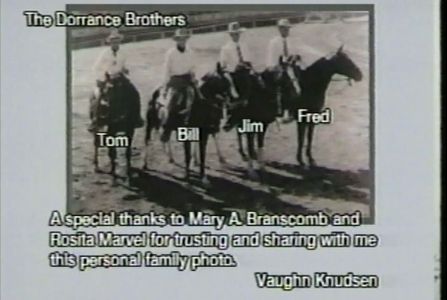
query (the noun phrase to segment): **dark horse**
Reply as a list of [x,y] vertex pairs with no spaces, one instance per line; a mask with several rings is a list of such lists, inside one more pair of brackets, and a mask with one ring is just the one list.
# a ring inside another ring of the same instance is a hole
[[[304,70],[295,65],[294,68],[296,75],[299,80],[301,88],[301,94],[295,102],[295,113],[299,109],[306,109],[311,113],[320,113],[324,107],[325,101],[326,91],[334,74],[339,74],[348,77],[348,80],[353,79],[359,82],[362,78],[362,73],[359,68],[343,50],[343,45],[331,57],[322,57]],[[305,165],[302,156],[302,152],[305,136],[307,130],[307,146],[306,153],[310,165],[315,165],[315,161],[312,155],[312,143],[315,124],[310,122],[297,122],[297,133],[298,139],[297,160],[300,165]]]
[[[137,114],[140,97],[138,92],[126,76],[122,75],[116,78],[110,80],[104,84],[95,105],[91,105],[90,110],[90,114],[91,118],[96,118],[96,125],[94,131],[94,159],[95,171],[99,172],[98,161],[98,147],[105,145],[100,145],[101,138],[99,136],[116,138],[120,135],[121,146],[126,147],[127,176],[130,176],[131,162],[131,149],[134,133],[136,126]],[[116,147],[111,145],[108,149],[109,157],[111,161],[111,174],[116,178]],[[101,130],[106,127],[105,131]]]
[[[278,103],[276,97],[276,91],[282,79],[282,73],[278,70],[266,70],[260,73],[255,72],[250,63],[241,63],[231,75],[237,90],[239,97],[229,105],[229,113],[230,117],[227,129],[236,124],[239,149],[242,159],[248,161],[248,173],[251,178],[257,178],[253,163],[258,160],[262,169],[263,163],[263,154],[265,134],[270,123],[274,122],[276,118],[278,107]],[[248,158],[243,150],[242,136],[246,137],[248,152]],[[253,130],[244,130],[249,123],[254,125]]]
[[[178,113],[174,117],[178,126],[193,127],[199,128],[200,135],[199,144],[200,178],[203,185],[208,186],[209,182],[205,174],[206,147],[210,135],[215,137],[220,128],[220,124],[222,117],[223,106],[229,97],[238,97],[231,78],[221,67],[218,63],[216,71],[208,73],[201,78],[202,82],[195,94],[194,100],[191,109],[188,113],[188,123],[184,124],[185,117]],[[164,120],[167,114],[162,111],[168,108],[165,105],[158,102],[160,95],[160,88],[154,91],[149,102],[146,117],[146,135],[145,139],[147,144],[151,137],[152,130],[156,130],[164,126],[166,120]],[[192,151],[191,142],[186,141],[182,142],[184,146],[185,159],[186,179],[189,180],[190,172],[190,164],[192,157]],[[176,112],[169,112],[170,114]],[[147,166],[145,161],[145,168]]]

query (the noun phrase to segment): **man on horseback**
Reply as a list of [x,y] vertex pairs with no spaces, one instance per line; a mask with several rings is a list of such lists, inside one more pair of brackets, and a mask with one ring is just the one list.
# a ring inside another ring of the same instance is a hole
[[[279,65],[281,60],[288,62],[291,60],[289,36],[291,25],[288,19],[279,19],[277,25],[280,35],[275,37],[269,42],[266,65],[267,69],[276,69],[274,68],[282,69],[283,67]],[[288,93],[284,87],[279,87],[277,90],[278,114],[282,119],[283,122],[288,122],[293,120],[293,105]],[[299,95],[301,91],[301,87],[299,86],[299,82],[291,70],[289,69],[288,75],[292,81],[297,94]],[[282,72],[287,72],[287,70],[282,70]],[[300,59],[299,63],[301,63]]]
[[[245,31],[245,28],[241,27],[240,26],[239,22],[233,22],[228,24],[228,32],[231,38],[222,48],[220,53],[220,57],[219,61],[223,69],[231,73],[234,73],[238,67],[245,64],[249,64],[250,60],[250,53],[247,46],[240,41],[241,33]],[[227,131],[234,127],[239,121],[240,117],[237,116],[235,108],[233,112],[231,114],[223,128]],[[232,107],[233,106],[241,105],[244,99],[233,99]]]
[[197,61],[192,50],[187,45],[187,40],[191,37],[190,31],[184,28],[176,29],[173,39],[176,45],[168,50],[165,57],[162,96],[165,101],[164,105],[167,107],[167,116],[163,126],[163,132],[160,139],[166,143],[169,139],[171,131],[180,126],[184,126],[188,124],[191,110],[194,99],[198,94],[197,81],[195,77],[195,65]]
[[[126,65],[125,55],[120,51],[120,44],[123,39],[123,35],[115,28],[106,39],[106,41],[111,47],[103,51],[94,65],[94,69],[96,80],[96,86],[91,101],[91,123],[88,130],[92,132],[94,131],[103,125],[98,117],[102,104],[105,108],[108,103],[102,103],[101,99],[105,89],[112,87],[120,81],[123,81],[131,94],[138,93],[135,87],[126,76],[129,72]],[[132,107],[132,112],[134,123],[134,127],[138,128],[143,126],[143,121],[140,114],[140,109],[141,105],[139,99],[132,97],[128,97],[131,99],[136,99],[136,103],[129,103],[130,107]]]

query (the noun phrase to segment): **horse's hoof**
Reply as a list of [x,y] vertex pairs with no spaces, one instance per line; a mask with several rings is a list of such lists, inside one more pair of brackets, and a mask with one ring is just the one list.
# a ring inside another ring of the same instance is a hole
[[189,165],[191,169],[192,168],[200,166],[199,165],[198,161],[196,160],[192,160]]
[[259,180],[259,176],[255,170],[248,170],[248,175],[249,179],[254,180],[252,181],[257,181]]
[[171,164],[175,163],[175,160],[172,158],[171,158],[167,161]]
[[114,187],[118,186],[118,178],[115,176],[113,176],[112,183],[112,187]]
[[309,159],[309,166],[312,167],[317,167],[316,161],[313,159]]
[[219,157],[219,163],[225,165],[227,163],[225,159],[223,157]]
[[183,179],[184,181],[184,186],[188,188],[190,188],[192,186],[190,177],[189,175],[185,175]]
[[202,187],[204,187],[206,189],[211,188],[211,184],[208,178],[207,177],[203,177],[201,180]]
[[96,173],[101,173],[101,171],[99,167],[97,166],[95,166],[94,171]]

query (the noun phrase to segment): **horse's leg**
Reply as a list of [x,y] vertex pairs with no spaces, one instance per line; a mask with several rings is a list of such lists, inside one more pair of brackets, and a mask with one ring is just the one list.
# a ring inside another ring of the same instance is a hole
[[170,139],[167,143],[168,155],[169,159],[169,163],[173,163],[175,162],[173,157],[172,148],[171,142]]
[[148,141],[147,141],[144,146],[144,163],[142,168],[144,169],[142,170],[147,170],[148,168],[148,162],[149,156],[148,152],[150,147],[152,143]]
[[116,177],[116,148],[114,147],[109,147],[108,152],[111,164],[111,169],[110,174],[114,176],[112,177]]
[[306,125],[305,123],[298,123],[297,121],[297,133],[298,145],[296,158],[300,166],[301,166],[305,165],[303,160],[302,157],[302,151],[304,140]]
[[[151,132],[152,134],[153,127],[152,122],[149,116],[148,115],[146,118],[145,139],[145,144],[147,145],[149,141],[150,141],[152,137]],[[147,114],[149,115],[149,113]]]
[[[110,159],[111,165],[111,169],[110,174],[113,175],[114,179],[116,176],[116,160],[117,154],[116,147],[109,147],[108,150],[108,154]],[[114,136],[116,135],[116,131],[114,127],[109,125],[108,128],[107,132],[107,136]]]
[[249,155],[248,160],[248,172],[249,178],[251,178],[252,180],[256,180],[259,178],[258,177],[254,169],[254,167],[253,163],[256,159],[255,147],[254,142],[254,134],[252,133],[246,133],[247,143]]
[[224,157],[223,156],[221,151],[217,133],[212,134],[216,150],[218,155],[219,161],[221,164],[225,164],[226,162]]
[[314,124],[310,124],[308,125],[307,140],[307,145],[306,154],[308,158],[309,162],[309,163],[311,166],[315,166],[315,161],[312,155],[312,147],[313,135],[315,127],[315,125]]
[[200,148],[199,150],[200,146],[197,142],[191,142],[191,160],[190,165],[191,167],[198,166],[200,161],[200,152],[199,154]]
[[199,144],[200,160],[200,176],[202,184],[205,187],[209,187],[210,183],[205,173],[206,156],[207,144],[208,139],[209,135],[206,131],[201,137]]
[[257,160],[259,164],[261,170],[262,169],[264,168],[264,144],[265,136],[268,125],[267,123],[264,123],[264,131],[257,133],[257,147],[258,145]]
[[185,161],[185,169],[186,171],[185,178],[188,182],[189,180],[190,172],[190,168],[189,166],[191,158],[191,143],[188,141],[184,141],[186,142],[183,142],[184,147]]
[[131,165],[132,147],[132,143],[134,134],[134,130],[133,128],[126,132],[126,136],[128,137],[128,145],[126,148],[126,156],[127,170],[127,174],[130,179],[131,169]]
[[94,141],[94,162],[94,170],[95,172],[99,172],[98,152],[98,140],[96,134],[93,135]]
[[244,151],[243,149],[243,145],[242,134],[240,133],[236,130],[237,134],[238,147],[238,151],[241,156],[241,157],[243,161],[247,161],[247,156]]
[[170,134],[169,132],[169,136],[166,142],[162,142],[163,146],[163,151],[168,154],[169,163],[174,163],[174,159],[173,157],[171,145],[170,138]]

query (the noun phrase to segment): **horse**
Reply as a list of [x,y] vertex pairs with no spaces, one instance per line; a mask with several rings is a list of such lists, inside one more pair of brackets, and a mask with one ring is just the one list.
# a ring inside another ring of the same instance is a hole
[[[270,123],[274,122],[276,118],[278,106],[276,95],[276,90],[278,85],[282,79],[282,73],[277,70],[268,70],[258,73],[253,69],[250,63],[246,63],[239,64],[231,75],[237,91],[240,97],[231,103],[229,109],[230,118],[225,127],[228,130],[236,126],[239,152],[243,160],[247,161],[248,167],[248,174],[250,178],[257,179],[257,174],[254,169],[254,162],[256,161],[260,164],[259,167],[263,169],[263,155],[265,134]],[[248,156],[244,153],[242,139],[243,135],[246,137],[248,152]],[[262,130],[247,131],[243,132],[249,123]],[[257,151],[255,145],[255,137],[257,144]]]
[[[215,71],[205,74],[201,79],[202,82],[196,91],[194,100],[191,108],[189,112],[188,123],[183,125],[186,127],[194,127],[199,128],[200,135],[199,144],[199,153],[200,177],[201,181],[204,186],[209,186],[209,182],[205,173],[206,148],[210,134],[214,138],[220,162],[224,162],[217,139],[217,134],[220,128],[220,123],[223,116],[223,107],[229,97],[238,97],[237,93],[231,78],[218,62]],[[157,102],[161,95],[161,88],[157,88],[153,93],[148,105],[146,117],[146,135],[145,140],[147,145],[151,138],[151,132],[163,127],[166,122],[167,108],[165,105]],[[191,160],[193,155],[190,141],[183,142],[184,148],[186,168],[186,174],[185,178],[189,180]],[[173,162],[169,141],[166,141],[170,162]],[[182,124],[184,117],[177,114],[178,124]],[[143,168],[147,168],[147,163],[145,158],[145,163]]]
[[[333,55],[322,57],[316,61],[307,68],[303,70],[294,63],[293,69],[299,81],[301,89],[301,94],[296,98],[294,110],[296,112],[300,109],[305,109],[310,113],[320,113],[325,105],[326,92],[334,74],[339,74],[347,77],[349,81],[352,79],[357,82],[362,80],[362,73],[360,69],[344,51],[341,45]],[[306,120],[302,122],[297,122],[297,133],[298,145],[296,158],[300,166],[305,166],[302,156],[303,146],[306,132],[307,130],[307,144],[306,153],[310,166],[315,166],[316,162],[312,155],[312,143],[315,124]]]
[[[138,118],[137,113],[139,106],[140,97],[139,93],[127,77],[122,74],[113,79],[109,78],[106,83],[102,86],[97,100],[91,98],[90,113],[90,117],[96,119],[96,124],[92,131],[94,138],[94,160],[95,172],[100,172],[98,160],[98,148],[105,145],[100,145],[100,141],[99,134],[108,137],[117,137],[119,133],[124,137],[126,152],[127,176],[130,177],[132,149],[132,144],[135,128],[139,127],[136,124]],[[111,163],[111,168],[110,173],[115,178],[117,177],[116,170],[116,147],[110,146],[108,149],[108,153]],[[108,128],[104,131],[104,127]]]

